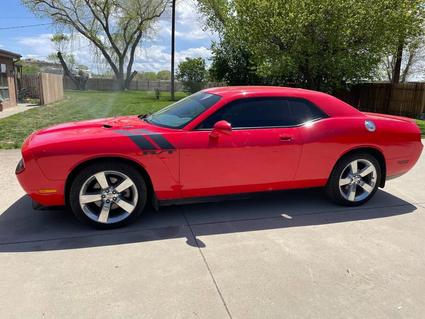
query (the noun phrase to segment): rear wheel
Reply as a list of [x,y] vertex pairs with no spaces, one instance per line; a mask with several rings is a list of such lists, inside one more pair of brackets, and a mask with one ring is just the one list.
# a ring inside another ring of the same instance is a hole
[[142,177],[136,169],[126,163],[112,162],[94,164],[83,169],[76,177],[71,185],[69,197],[69,203],[72,211],[77,218],[82,221],[98,228],[108,229],[122,226],[134,220],[143,210],[145,206],[147,198],[147,191],[146,184]]
[[365,153],[367,154],[355,154],[349,155],[341,159],[336,165],[331,175],[326,188],[327,195],[335,202],[347,206],[358,206],[366,202],[373,197],[380,184],[381,174],[381,169],[378,161],[372,155]]

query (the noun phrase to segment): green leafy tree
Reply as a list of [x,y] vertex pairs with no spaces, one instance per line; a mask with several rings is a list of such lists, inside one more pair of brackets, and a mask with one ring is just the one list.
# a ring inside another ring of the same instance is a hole
[[212,44],[212,64],[209,70],[211,79],[218,82],[224,81],[229,85],[244,85],[261,84],[263,81],[261,77],[256,74],[257,68],[250,51],[239,45],[230,41],[223,40],[223,41]]
[[169,0],[21,0],[29,9],[40,16],[49,18],[55,23],[72,31],[76,31],[86,38],[101,55],[105,60],[112,70],[121,89],[128,89],[132,80],[137,72],[133,70],[136,49],[140,42],[154,22],[160,17],[167,7]]
[[170,80],[171,78],[171,72],[168,70],[162,70],[157,73],[157,78],[160,80]]
[[190,93],[194,93],[202,89],[207,81],[208,73],[205,60],[200,57],[198,58],[187,58],[179,64],[177,74],[177,79],[182,81],[185,91]]
[[39,66],[35,64],[31,63],[28,63],[24,61],[20,61],[20,63],[22,66],[22,73],[25,74],[36,74],[40,72],[41,70]]
[[158,80],[157,73],[153,72],[142,72],[137,75],[137,79],[142,80],[146,80],[153,81]]
[[249,51],[256,66],[256,73],[268,84],[294,84],[298,86],[327,91],[331,91],[348,83],[372,78],[386,53],[398,47],[401,38],[409,38],[412,33],[422,29],[424,2],[417,0],[295,0],[199,0],[202,12],[207,16],[208,25],[222,32],[222,38]]
[[[402,66],[405,53],[408,52],[409,57],[414,57],[416,49],[423,43],[424,27],[423,23],[425,2],[413,0],[414,1],[400,1],[398,10],[399,14],[397,18],[401,27],[394,30],[393,37],[398,41],[390,48],[390,52],[393,61],[391,79],[392,83],[399,83],[400,81],[404,81],[405,74],[402,74]],[[410,63],[407,64],[407,72],[409,72],[410,67]]]

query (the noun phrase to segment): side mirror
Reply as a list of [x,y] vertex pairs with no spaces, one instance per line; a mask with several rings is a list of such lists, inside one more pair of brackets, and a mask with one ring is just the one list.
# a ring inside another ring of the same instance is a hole
[[214,138],[218,138],[220,134],[229,135],[230,135],[232,131],[232,127],[230,123],[224,120],[222,120],[217,122],[216,122],[210,134],[210,137]]

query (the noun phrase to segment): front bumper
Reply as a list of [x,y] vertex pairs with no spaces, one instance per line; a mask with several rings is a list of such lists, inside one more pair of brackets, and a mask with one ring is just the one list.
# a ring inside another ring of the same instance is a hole
[[65,185],[65,181],[59,181],[47,179],[43,174],[35,160],[31,159],[24,161],[19,162],[16,171],[16,176],[20,184],[26,193],[37,203],[42,206],[61,206],[65,205],[65,198],[64,193]]

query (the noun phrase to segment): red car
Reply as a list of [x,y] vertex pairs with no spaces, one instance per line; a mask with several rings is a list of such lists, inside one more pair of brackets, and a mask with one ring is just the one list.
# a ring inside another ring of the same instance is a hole
[[117,227],[134,220],[144,209],[147,202],[151,201],[154,206],[194,198],[240,193],[300,188],[325,187],[329,198],[340,204],[350,206],[361,205],[370,199],[379,187],[384,187],[386,180],[402,175],[412,168],[419,157],[423,148],[419,129],[413,120],[402,117],[361,112],[336,98],[323,93],[300,89],[277,87],[224,87],[204,90],[177,102],[151,115],[121,117],[62,124],[38,131],[29,136],[22,146],[22,159],[17,166],[16,173],[21,185],[35,202],[43,206],[67,205],[80,220],[102,228]]

